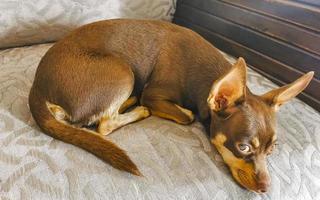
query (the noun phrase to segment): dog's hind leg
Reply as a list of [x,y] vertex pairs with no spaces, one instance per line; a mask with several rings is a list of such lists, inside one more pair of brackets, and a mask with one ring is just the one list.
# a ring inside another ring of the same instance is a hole
[[149,111],[146,107],[140,106],[137,107],[131,111],[123,114],[118,114],[111,116],[103,116],[100,120],[98,128],[98,132],[103,135],[107,135],[116,129],[117,129],[127,124],[143,119],[149,116],[150,115]]

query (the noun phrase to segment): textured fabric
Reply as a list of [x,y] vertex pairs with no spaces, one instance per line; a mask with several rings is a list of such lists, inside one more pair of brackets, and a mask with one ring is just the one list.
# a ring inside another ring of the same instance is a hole
[[154,19],[171,20],[175,9],[175,0],[0,0],[0,48],[16,46],[21,46],[26,44],[39,43],[46,41],[54,41],[60,38],[71,30],[79,26],[87,23],[104,19],[119,18],[145,18]]
[[[274,200],[295,199],[320,199],[320,115],[307,105],[296,99],[281,108],[278,117],[278,132],[279,146],[268,160],[272,183],[271,191],[266,194],[258,195],[243,189],[236,184],[215,149],[211,146],[201,125],[197,122],[189,126],[182,126],[166,120],[152,117],[124,127],[108,136],[116,143],[125,149],[143,173],[145,177],[136,177],[124,172],[120,172],[92,155],[74,146],[63,143],[41,133],[35,124],[30,114],[27,104],[27,98],[37,65],[41,57],[51,45],[46,44],[0,51],[0,200],[33,199],[121,199],[125,200],[132,199],[181,199],[185,200],[192,199],[232,199],[236,200],[241,199],[270,199]],[[253,71],[249,70],[249,86],[254,92],[262,93],[276,86]]]

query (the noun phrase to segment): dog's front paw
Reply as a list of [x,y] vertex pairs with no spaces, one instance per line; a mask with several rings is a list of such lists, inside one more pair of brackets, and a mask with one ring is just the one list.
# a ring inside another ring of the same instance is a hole
[[139,106],[137,107],[136,108],[136,109],[142,118],[146,118],[146,117],[150,116],[151,113],[150,112],[148,108],[143,106]]
[[191,124],[195,119],[193,112],[187,109],[183,108],[178,105],[176,105],[181,112],[185,114],[186,117],[185,118],[182,122],[181,120],[181,124],[186,124],[184,125]]

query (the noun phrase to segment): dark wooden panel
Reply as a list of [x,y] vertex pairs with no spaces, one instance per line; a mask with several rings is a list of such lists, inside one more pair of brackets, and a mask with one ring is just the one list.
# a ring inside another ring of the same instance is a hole
[[279,19],[296,25],[320,33],[320,14],[319,10],[309,9],[304,8],[306,7],[299,7],[291,5],[286,1],[277,1],[255,0],[222,0],[223,2],[227,2],[232,5],[238,6],[255,12],[274,17]]
[[231,6],[225,3],[218,0],[204,1],[184,0],[183,3],[184,5],[188,5],[206,12],[216,16],[233,22],[243,26],[247,27],[264,34],[286,42],[289,44],[296,46],[306,51],[310,52],[314,54],[320,55],[320,36],[314,33],[296,26],[266,16],[251,12],[239,7]]
[[248,0],[199,0],[195,1],[189,0],[178,0],[177,9],[175,16],[174,22],[191,28],[198,32],[220,49],[232,55],[245,57],[248,63],[257,71],[276,83],[282,85],[293,81],[306,72],[312,70],[316,72],[316,76],[312,81],[307,89],[299,97],[309,104],[320,111],[320,47],[319,43],[320,33],[320,9],[316,4],[312,4],[311,0],[300,0],[274,1],[262,0],[258,1]]
[[[174,20],[175,23],[188,27],[194,30],[200,34],[213,44],[218,48],[223,50],[228,53],[237,57],[241,56],[245,57],[250,65],[271,80],[281,85],[291,82],[295,80],[303,74],[287,65],[284,64],[264,55],[254,50],[233,41],[217,33],[204,28],[192,23],[188,20],[183,19],[176,16]],[[298,96],[307,103],[315,108],[320,112],[320,95],[319,91],[320,85],[320,81],[314,78],[308,87],[305,92]]]
[[[265,35],[242,26],[207,13],[193,7],[183,4],[179,6],[176,12],[176,18],[181,16],[188,21],[215,32],[228,38],[232,38],[234,41],[257,51],[279,61],[291,66],[295,66],[295,68],[300,70],[304,72],[312,71],[319,71],[320,65],[320,57],[304,51],[300,49],[278,40],[265,36]],[[320,72],[315,75],[320,79]]]

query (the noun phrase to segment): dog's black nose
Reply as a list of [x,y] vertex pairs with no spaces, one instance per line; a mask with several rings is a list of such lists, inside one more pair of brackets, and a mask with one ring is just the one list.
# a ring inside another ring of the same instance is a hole
[[263,193],[267,192],[268,188],[268,187],[271,185],[267,182],[262,181],[258,183],[257,192],[259,193]]
[[264,193],[268,191],[265,189],[261,189],[257,191],[260,193]]
[[268,173],[264,172],[259,172],[257,175],[257,192],[259,193],[263,193],[267,192],[268,188],[270,187],[271,181],[269,176]]

